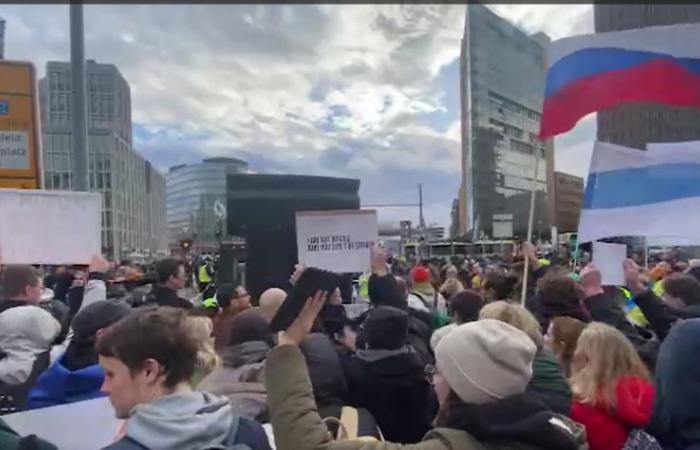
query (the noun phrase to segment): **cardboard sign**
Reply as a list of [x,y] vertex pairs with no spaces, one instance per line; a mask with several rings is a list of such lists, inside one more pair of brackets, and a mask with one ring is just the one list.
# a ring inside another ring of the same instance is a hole
[[298,254],[298,261],[310,267],[315,267],[332,271],[337,273],[366,272],[370,267],[370,256],[371,248],[378,238],[378,228],[376,210],[337,210],[329,211],[296,212],[296,223]]
[[598,242],[593,242],[592,248],[593,252],[593,256],[592,263],[601,271],[602,277],[602,285],[607,286],[620,286],[625,284],[623,263],[627,256],[627,246],[624,244],[618,244]]
[[102,198],[100,194],[79,192],[7,189],[0,189],[0,256],[3,264],[88,264],[92,256],[101,253],[101,222]]
[[114,442],[123,421],[116,419],[114,410],[108,398],[104,397],[96,399],[39,409],[1,416],[3,420],[13,429],[22,436],[34,434],[52,443],[62,450],[93,450],[105,447]]

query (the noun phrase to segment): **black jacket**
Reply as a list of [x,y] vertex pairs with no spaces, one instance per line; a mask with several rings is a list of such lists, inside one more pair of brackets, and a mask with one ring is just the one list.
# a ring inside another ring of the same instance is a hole
[[351,360],[348,381],[351,405],[360,408],[366,408],[375,418],[387,441],[402,443],[418,443],[431,427],[431,387],[425,379],[424,366],[418,354],[408,346],[396,351],[372,350],[359,350]]
[[330,405],[346,405],[348,400],[347,385],[341,362],[334,346],[326,334],[320,333],[313,333],[301,344],[300,348],[306,360],[315,398],[318,408]]
[[683,308],[674,308],[667,305],[651,290],[643,294],[635,297],[635,302],[639,307],[649,323],[651,328],[660,340],[665,339],[674,323],[679,319],[683,319],[696,318],[700,317],[700,305],[694,305]]
[[146,297],[145,304],[156,304],[159,306],[169,306],[178,308],[189,309],[193,309],[193,304],[187,300],[178,296],[177,292],[167,287],[154,285],[150,293]]

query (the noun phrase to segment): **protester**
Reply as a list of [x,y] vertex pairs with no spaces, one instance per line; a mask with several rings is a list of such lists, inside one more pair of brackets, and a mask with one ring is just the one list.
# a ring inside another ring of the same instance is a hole
[[259,307],[263,316],[270,322],[275,315],[286,298],[287,294],[284,290],[277,288],[270,288],[263,292],[259,300]]
[[244,416],[264,422],[268,421],[267,395],[263,383],[264,362],[273,344],[273,337],[269,330],[267,319],[258,311],[250,309],[236,316],[231,322],[231,335],[228,340],[228,345],[221,349],[221,366],[216,368],[199,383],[197,390],[208,392],[212,394],[225,396],[230,399],[235,410]]
[[224,445],[244,444],[255,450],[268,450],[269,445],[265,432],[259,424],[234,412],[228,400],[206,393],[192,391],[189,383],[194,373],[199,344],[188,328],[186,312],[179,308],[165,307],[140,309],[107,328],[96,340],[100,364],[105,372],[104,392],[108,394],[118,419],[128,419],[125,436],[106,448],[110,450],[141,449],[160,449],[183,450]]
[[539,399],[554,411],[560,414],[569,415],[571,411],[571,390],[555,355],[543,348],[544,340],[537,321],[528,310],[521,306],[503,301],[488,303],[480,312],[479,320],[488,319],[500,320],[524,332],[538,348],[533,361],[533,374],[527,389],[528,393]]
[[408,298],[409,306],[415,309],[441,313],[446,315],[447,311],[446,302],[442,294],[435,289],[431,283],[432,277],[430,269],[424,266],[415,266],[411,272],[412,286],[412,290]]
[[449,309],[449,303],[451,298],[457,293],[465,289],[464,287],[458,279],[450,277],[444,282],[440,288],[440,294],[444,297]]
[[38,271],[31,266],[27,265],[8,265],[3,267],[0,282],[0,292],[2,292],[3,298],[0,302],[0,313],[15,307],[30,305],[38,305],[41,299],[43,287],[42,280]]
[[98,362],[98,357],[94,347],[98,332],[129,314],[134,310],[123,301],[103,300],[92,303],[79,311],[73,320],[71,326],[73,334],[64,354],[44,372],[39,377],[29,396],[26,409],[33,409],[70,403],[104,396],[100,389],[104,381],[104,373]]
[[0,314],[0,415],[25,409],[28,394],[37,378],[49,365],[49,349],[61,330],[61,326],[50,314],[39,307],[27,304],[23,306],[16,306],[6,310]]
[[700,361],[697,356],[700,339],[700,319],[692,319],[684,321],[673,327],[661,346],[657,362],[656,375],[656,395],[653,416],[649,429],[664,449],[700,449],[700,383]]
[[199,268],[198,273],[198,279],[199,291],[203,293],[213,284],[215,276],[214,263],[213,258],[209,255],[205,255]]
[[208,375],[219,366],[220,361],[214,347],[213,325],[211,319],[205,314],[191,314],[187,319],[187,326],[197,341],[199,345],[195,367],[195,371],[190,383],[194,388]]
[[157,283],[146,297],[146,303],[153,303],[159,306],[168,306],[189,309],[193,309],[193,304],[189,301],[178,296],[178,291],[184,288],[186,275],[183,262],[174,258],[167,258],[156,262],[155,266],[156,278]]
[[655,391],[649,379],[649,372],[629,340],[618,330],[602,323],[595,322],[586,326],[579,339],[572,366],[571,386],[574,396],[574,402],[572,406],[572,418],[585,426],[590,450],[622,450],[632,429],[646,427],[650,420],[654,401]]
[[586,324],[574,318],[562,316],[554,318],[551,322],[544,338],[544,347],[556,355],[563,370],[566,377],[570,377],[572,360],[577,346],[578,340]]
[[419,441],[430,428],[430,419],[426,406],[429,402],[430,388],[425,379],[424,371],[425,366],[417,352],[408,343],[408,315],[405,311],[389,306],[382,306],[372,309],[362,327],[366,348],[358,350],[350,362],[348,380],[351,405],[369,410],[375,418],[386,438],[391,441],[405,443],[414,443]]
[[435,424],[438,428],[427,434],[420,444],[408,446],[361,441],[333,443],[315,407],[303,357],[298,347],[305,338],[323,304],[323,294],[319,293],[308,302],[301,315],[287,331],[280,333],[278,345],[267,359],[266,383],[273,427],[278,448],[314,450],[356,449],[369,450],[409,448],[415,450],[477,450],[493,442],[493,448],[530,447],[546,450],[567,450],[580,448],[581,428],[565,418],[554,415],[543,406],[523,395],[531,374],[531,363],[537,348],[524,333],[500,321],[485,320],[462,325],[439,344],[437,352],[438,370],[432,378],[441,409]]
[[226,283],[217,287],[216,299],[221,309],[214,319],[214,325],[215,347],[218,350],[229,345],[228,340],[231,334],[231,324],[234,318],[240,313],[251,308],[250,296],[243,286],[238,286],[233,283]]
[[502,300],[509,301],[515,297],[515,288],[518,282],[518,278],[511,274],[503,274],[495,272],[487,273],[482,285],[484,296],[487,302]]
[[441,339],[459,325],[465,323],[478,320],[480,311],[485,304],[484,298],[477,292],[473,290],[464,290],[451,297],[449,304],[449,309],[450,315],[453,319],[453,323],[449,324],[434,331],[430,340],[430,346],[433,352]]
[[576,282],[566,275],[555,271],[545,274],[538,282],[537,289],[537,306],[526,305],[539,321],[544,333],[548,329],[550,320],[556,317],[563,316],[572,317],[586,323],[590,322],[591,318],[589,314],[582,306],[583,293],[582,289]]

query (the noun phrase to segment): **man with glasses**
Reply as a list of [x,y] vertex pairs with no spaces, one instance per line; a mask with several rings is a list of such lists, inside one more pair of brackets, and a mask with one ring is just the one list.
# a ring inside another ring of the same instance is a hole
[[8,265],[3,268],[0,284],[0,314],[6,310],[14,307],[32,305],[37,306],[41,300],[43,289],[43,281],[38,271],[31,266],[27,265]]
[[193,305],[191,302],[178,296],[178,291],[184,288],[186,283],[186,274],[183,261],[173,258],[167,258],[156,262],[155,267],[157,282],[153,287],[151,292],[146,296],[146,303],[154,303],[160,306],[168,306],[186,309],[192,309]]
[[231,324],[234,317],[251,307],[251,297],[243,286],[238,286],[233,283],[224,283],[217,286],[216,296],[217,302],[220,308],[220,312],[214,317],[214,326],[215,348],[220,349],[228,346],[231,333]]

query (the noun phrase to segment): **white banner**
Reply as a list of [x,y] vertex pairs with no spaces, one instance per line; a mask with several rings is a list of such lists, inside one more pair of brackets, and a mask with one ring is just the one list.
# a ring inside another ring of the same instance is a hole
[[88,264],[92,256],[101,254],[101,222],[102,198],[100,194],[80,192],[8,189],[0,189],[0,253],[3,264]]
[[602,286],[621,286],[625,284],[623,263],[627,256],[627,245],[621,244],[598,242],[593,242],[592,247],[593,252],[592,261],[595,266],[600,270],[602,277]]
[[315,267],[339,273],[364,272],[370,268],[370,253],[372,246],[378,239],[378,228],[376,210],[336,210],[328,211],[296,212],[296,223],[298,254],[298,261],[310,267]]

